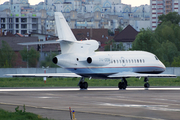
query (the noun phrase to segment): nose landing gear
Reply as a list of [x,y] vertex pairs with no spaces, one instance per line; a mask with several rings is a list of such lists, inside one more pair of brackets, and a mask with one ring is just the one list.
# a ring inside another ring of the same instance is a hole
[[144,85],[144,88],[149,88],[150,86],[150,84],[148,82],[149,81],[148,77],[145,77],[144,80],[144,82],[146,82]]
[[81,78],[78,85],[80,88],[81,89],[87,89],[88,87],[88,83],[84,81],[84,77],[81,77]]
[[118,87],[120,89],[126,89],[127,85],[127,80],[124,78],[123,77],[121,82],[119,82]]

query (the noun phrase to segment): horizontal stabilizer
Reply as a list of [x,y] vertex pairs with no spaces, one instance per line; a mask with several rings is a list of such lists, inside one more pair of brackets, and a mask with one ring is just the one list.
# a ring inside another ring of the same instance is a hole
[[32,45],[45,44],[51,44],[60,43],[60,41],[58,40],[51,40],[49,41],[44,41],[36,42],[32,42],[20,43],[17,44],[21,45]]

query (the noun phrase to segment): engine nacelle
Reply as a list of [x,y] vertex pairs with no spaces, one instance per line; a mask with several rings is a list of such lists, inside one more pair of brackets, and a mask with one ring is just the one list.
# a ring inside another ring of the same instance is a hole
[[89,65],[98,66],[104,66],[109,65],[111,60],[109,56],[107,55],[94,55],[96,56],[92,56],[87,58],[87,62]]
[[64,67],[65,67],[72,64],[71,57],[71,55],[67,54],[61,54],[63,55],[58,55],[53,58],[52,61],[53,63],[59,66]]
[[52,60],[53,63],[56,64],[58,63],[58,58],[56,57],[55,56]]

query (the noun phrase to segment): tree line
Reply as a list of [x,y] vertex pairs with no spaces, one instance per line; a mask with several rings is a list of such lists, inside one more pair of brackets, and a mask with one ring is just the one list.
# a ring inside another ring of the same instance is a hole
[[132,50],[141,50],[150,52],[155,54],[167,67],[180,67],[180,28],[179,24],[180,20],[180,15],[176,12],[171,12],[166,15],[163,15],[159,16],[159,21],[160,23],[155,30],[155,31],[150,30],[152,29],[141,29],[139,34],[136,37],[135,41],[134,41],[132,46]]
[[[0,68],[12,68],[16,67],[17,57],[18,57],[12,49],[7,42],[2,40],[2,43],[0,49]],[[27,63],[27,67],[37,67],[37,63],[39,62],[40,53],[32,47],[31,46],[30,50],[26,50],[28,49],[24,47],[24,49],[20,51],[19,52],[21,56],[22,60],[23,61]],[[58,66],[53,63],[52,62],[52,58],[58,54],[58,53],[53,52],[46,55],[45,60],[41,61],[39,66],[41,66],[48,67],[46,66],[52,67],[56,67]]]

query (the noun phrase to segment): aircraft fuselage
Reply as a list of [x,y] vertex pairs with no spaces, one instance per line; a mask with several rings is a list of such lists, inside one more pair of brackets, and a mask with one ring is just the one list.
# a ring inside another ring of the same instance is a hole
[[104,52],[95,52],[94,54],[90,55],[67,53],[69,54],[63,54],[56,56],[57,60],[57,65],[58,65],[72,72],[80,75],[86,77],[106,78],[109,75],[121,72],[132,72],[136,73],[153,74],[157,74],[161,73],[165,71],[165,67],[161,61],[153,54],[148,52],[140,51],[118,51],[112,52],[114,51],[107,51],[109,52],[102,51]]

